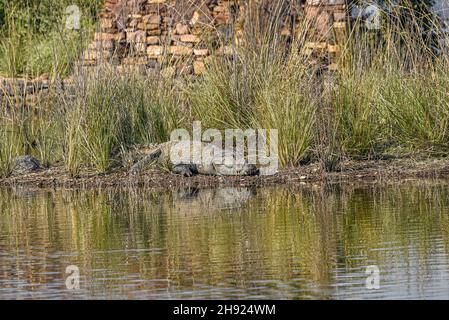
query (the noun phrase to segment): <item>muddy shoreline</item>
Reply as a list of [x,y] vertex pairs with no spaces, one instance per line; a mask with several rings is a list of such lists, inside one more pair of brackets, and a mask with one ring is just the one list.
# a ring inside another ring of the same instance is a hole
[[312,183],[337,183],[341,184],[350,183],[397,183],[412,180],[446,180],[449,184],[449,158],[431,159],[406,159],[347,161],[343,162],[339,172],[326,173],[321,170],[318,164],[312,164],[300,167],[280,170],[276,175],[270,176],[243,177],[197,176],[189,178],[157,170],[150,170],[139,176],[130,176],[124,171],[102,174],[86,171],[75,177],[70,177],[63,167],[55,167],[32,174],[15,177],[0,178],[0,187],[17,187],[33,189],[90,189],[125,188],[167,189],[197,187],[197,188],[224,187],[274,186],[279,185],[302,185]]

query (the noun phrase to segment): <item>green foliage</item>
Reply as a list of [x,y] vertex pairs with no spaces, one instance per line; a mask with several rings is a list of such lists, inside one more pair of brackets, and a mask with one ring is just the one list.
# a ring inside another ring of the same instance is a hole
[[0,27],[4,25],[5,21],[5,0],[1,0],[3,1],[0,1]]
[[175,89],[172,84],[164,82],[160,79],[147,79],[140,77],[123,77],[110,71],[105,71],[97,77],[86,79],[82,86],[77,89],[78,93],[74,100],[62,101],[66,111],[64,119],[65,152],[64,156],[67,169],[74,176],[81,166],[88,167],[93,166],[98,172],[103,172],[110,168],[113,154],[136,143],[159,143],[169,140],[171,131],[179,127],[183,119],[182,113],[179,109],[182,104],[174,93]]
[[[103,0],[61,0],[57,1],[51,0],[2,0],[0,3],[0,30],[7,30],[11,27],[18,28],[15,32],[23,36],[31,34],[43,34],[54,31],[58,24],[63,23],[64,19],[65,9],[70,5],[77,5],[80,9],[82,14],[90,19],[95,19],[96,14],[103,3]],[[13,26],[10,22],[14,22]]]
[[[90,38],[96,18],[95,14],[102,3],[98,0],[92,1],[80,0],[76,1],[68,0],[59,1],[43,0],[17,0],[5,2],[2,0],[0,6],[0,56],[0,74],[8,76],[37,76],[45,73],[55,76],[67,76],[70,72],[72,63],[77,59]],[[78,5],[81,11],[81,30],[65,30],[66,7],[72,4]]]
[[19,155],[23,154],[25,150],[24,136],[23,132],[23,128],[18,121],[4,122],[2,121],[0,128],[0,177],[8,175],[12,169],[12,163],[13,159]]
[[388,127],[385,122],[380,106],[380,91],[384,82],[378,80],[384,75],[380,72],[373,70],[361,76],[354,75],[343,78],[333,94],[333,104],[337,123],[336,128],[342,150],[340,151],[348,155],[366,155],[373,154],[382,150],[383,145],[388,136]]
[[292,54],[285,63],[285,56],[279,47],[270,47],[262,45],[256,50],[249,48],[239,48],[236,53],[239,58],[235,63],[228,59],[217,59],[209,68],[204,78],[197,82],[189,92],[190,99],[195,118],[202,121],[204,127],[221,129],[232,128],[248,129],[252,128],[279,129],[279,154],[281,166],[293,166],[298,164],[310,147],[315,113],[317,92],[312,84],[315,79],[308,74],[305,61],[298,54]]
[[[401,150],[426,152],[439,155],[449,153],[449,96],[449,55],[444,52],[437,57],[430,51],[426,42],[414,32],[416,24],[390,24],[382,30],[382,41],[378,41],[378,35],[370,34],[349,39],[343,51],[337,74],[322,74],[303,52],[301,43],[290,44],[295,50],[286,53],[285,45],[274,37],[272,32],[260,33],[257,39],[251,36],[234,51],[232,57],[216,56],[209,60],[205,76],[194,79],[172,78],[159,75],[143,76],[118,74],[109,70],[100,69],[94,74],[77,78],[75,90],[47,100],[33,112],[9,114],[3,109],[0,118],[0,175],[9,174],[12,157],[28,152],[38,156],[47,166],[61,160],[72,176],[87,166],[101,173],[111,168],[118,152],[134,144],[161,142],[168,140],[171,131],[176,128],[190,128],[192,120],[201,120],[204,128],[271,128],[279,130],[279,148],[280,164],[285,167],[298,165],[301,161],[319,160],[326,170],[336,170],[340,159],[347,157],[371,157]],[[37,35],[48,24],[41,22],[34,25],[32,34],[22,35],[20,27],[10,28],[8,37],[0,45],[0,67],[12,74],[41,74],[53,68],[57,74],[68,73],[80,47],[80,35],[75,31],[61,34],[55,29],[49,33],[48,40]],[[415,16],[409,21],[416,21],[420,26],[420,18]],[[19,22],[12,24],[8,22],[8,26],[21,26]]]
[[382,101],[385,109],[386,115],[392,121],[393,135],[396,140],[401,144],[407,146],[413,150],[425,150],[429,152],[440,153],[438,152],[446,153],[449,149],[449,108],[448,99],[449,79],[447,75],[447,65],[443,69],[437,68],[433,74],[413,74],[408,76],[392,74],[388,76],[388,81],[389,85],[385,86],[382,93]]

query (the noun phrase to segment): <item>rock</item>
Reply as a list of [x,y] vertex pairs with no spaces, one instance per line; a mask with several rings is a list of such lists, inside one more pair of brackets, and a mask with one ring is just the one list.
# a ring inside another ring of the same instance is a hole
[[39,160],[31,156],[27,155],[15,158],[13,161],[14,165],[11,175],[16,176],[28,174],[36,172],[42,169]]

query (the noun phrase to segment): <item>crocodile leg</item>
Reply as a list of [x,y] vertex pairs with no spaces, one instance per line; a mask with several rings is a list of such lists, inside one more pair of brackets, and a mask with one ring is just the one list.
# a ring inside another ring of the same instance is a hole
[[154,162],[161,156],[162,151],[160,148],[147,155],[142,159],[132,166],[129,172],[132,175],[136,175],[140,173],[144,170],[151,164]]
[[177,165],[172,168],[172,172],[176,174],[179,174],[185,177],[190,177],[199,173],[195,165],[189,164],[180,164],[178,165]]

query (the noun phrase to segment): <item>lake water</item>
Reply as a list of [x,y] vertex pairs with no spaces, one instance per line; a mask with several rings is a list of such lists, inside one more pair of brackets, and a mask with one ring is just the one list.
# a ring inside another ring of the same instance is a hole
[[[390,186],[306,186],[293,188],[188,190],[172,192],[126,191],[52,191],[0,190],[0,299],[106,299],[110,298],[133,299],[355,299],[449,298],[449,190],[447,184],[419,182]],[[79,269],[81,287],[77,290],[66,289],[66,278],[77,273],[66,273],[68,265]]]

